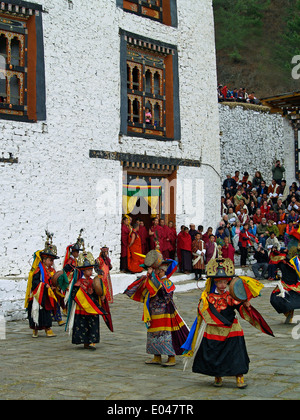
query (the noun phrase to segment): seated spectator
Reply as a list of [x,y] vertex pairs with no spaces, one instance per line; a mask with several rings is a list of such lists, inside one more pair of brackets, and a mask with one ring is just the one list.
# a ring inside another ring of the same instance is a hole
[[[252,270],[254,274],[256,279],[260,280],[264,280],[268,271],[268,260],[269,262],[268,252],[263,248],[261,244],[259,244],[257,249],[254,254],[254,258],[257,262],[256,263],[252,265]],[[259,270],[261,270],[261,275],[259,271]]]
[[280,188],[275,179],[272,179],[272,181],[268,188],[268,196],[271,201],[272,201],[273,205],[276,203],[279,195]]
[[228,223],[229,221],[230,225],[232,225],[236,223],[238,219],[238,217],[234,211],[234,210],[231,206],[228,210],[228,214],[227,212],[228,218]]
[[239,235],[240,233],[243,229],[240,221],[238,220],[236,223],[236,225],[232,227],[231,231],[232,239],[232,243],[236,251],[239,251],[239,244],[238,246],[239,240]]
[[242,208],[238,215],[238,218],[243,226],[245,223],[249,223],[250,219],[248,213],[248,209],[246,208]]
[[241,187],[238,187],[236,194],[234,196],[234,201],[235,209],[239,204],[241,199],[242,200],[243,200],[244,205],[245,203],[245,202],[242,189]]
[[253,92],[251,92],[248,97],[248,102],[252,104],[259,105],[260,103],[260,101],[255,97],[255,93]]
[[254,200],[251,200],[248,207],[248,213],[250,218],[254,218],[253,217],[256,212],[257,208],[256,204]]
[[279,236],[279,231],[277,226],[276,223],[271,220],[268,220],[267,223],[267,228],[268,236],[270,236],[272,232],[273,233],[274,233],[277,239]]
[[240,213],[242,210],[246,210],[247,215],[248,213],[248,208],[245,202],[245,200],[246,199],[242,198],[239,200],[239,204],[235,207],[235,212],[237,215],[239,211]]
[[270,235],[270,236],[266,241],[266,248],[268,251],[272,249],[274,246],[279,252],[280,248],[280,244],[279,241],[275,235],[275,232],[271,232]]
[[286,210],[286,206],[283,203],[282,198],[278,198],[277,202],[274,206],[274,210],[278,217],[279,211],[279,209],[282,209],[284,211]]
[[257,225],[257,236],[260,244],[261,243],[263,247],[264,249],[265,247],[266,239],[269,237],[268,232],[267,228],[268,228],[266,219],[264,218],[262,218],[261,224]]
[[235,172],[235,176],[234,174],[233,178],[236,182],[238,186],[239,184],[240,186],[240,181],[239,176],[240,178],[240,173],[237,169]]
[[291,199],[291,200],[287,208],[290,213],[292,209],[295,210],[300,210],[300,203],[298,202],[296,197],[294,195]]
[[227,174],[227,178],[224,180],[223,185],[224,193],[226,194],[228,191],[233,197],[236,193],[237,187],[237,183],[236,182],[233,178],[232,179],[230,174]]
[[233,246],[229,241],[229,237],[225,237],[224,240],[224,244],[222,247],[222,256],[223,258],[227,258],[231,259],[234,264],[234,258],[235,250]]
[[281,180],[281,184],[279,190],[279,197],[281,197],[283,203],[285,203],[289,194],[289,188],[286,183],[286,180]]
[[221,199],[221,216],[224,216],[222,215],[227,214],[228,209],[227,208],[225,202],[225,197],[222,196]]
[[283,208],[280,208],[278,214],[278,218],[277,225],[279,232],[279,239],[282,239],[283,241],[285,230],[286,230],[287,222],[287,215],[284,210],[281,209]]
[[244,174],[241,181],[242,181],[242,185],[244,182],[246,186],[246,189],[251,189],[252,187],[252,183],[249,177],[249,173],[248,172],[244,172]]
[[291,220],[287,223],[284,235],[284,241],[285,247],[288,247],[288,245],[290,241],[292,238],[290,235],[291,232],[294,228],[294,222]]
[[249,233],[250,233],[255,236],[257,235],[257,228],[256,224],[254,224],[253,220],[250,220],[249,223]]
[[257,208],[256,212],[253,216],[253,220],[254,224],[258,225],[259,224],[261,223],[263,216],[262,217],[260,208]]
[[268,204],[267,200],[263,200],[261,207],[260,205],[261,214],[265,219],[266,215],[269,211],[271,207],[272,206]]
[[266,182],[263,180],[262,180],[260,185],[257,189],[257,197],[258,205],[260,205],[262,199],[264,194],[268,195],[268,187],[266,186]]
[[296,210],[292,209],[287,217],[287,222],[292,221],[294,223],[298,221],[299,219],[299,214],[294,211]]
[[271,207],[265,217],[266,217],[267,223],[270,219],[271,220],[276,223],[278,219],[277,214],[273,211],[275,210]]
[[252,180],[252,187],[256,189],[260,187],[262,180],[263,182],[262,176],[260,171],[256,171],[254,176]]

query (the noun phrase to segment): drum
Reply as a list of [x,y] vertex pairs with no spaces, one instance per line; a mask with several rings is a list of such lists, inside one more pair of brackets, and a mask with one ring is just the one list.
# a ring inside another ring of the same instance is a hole
[[61,271],[58,271],[52,276],[51,281],[52,285],[56,287],[57,287],[58,283],[57,285],[58,278],[62,275],[63,275],[63,270],[59,270]]
[[102,282],[99,276],[96,276],[93,280],[93,287],[95,291],[98,296],[102,296],[103,294]]
[[155,268],[159,267],[162,263],[163,261],[163,257],[161,253],[159,251],[155,250],[152,250],[148,252],[145,258],[144,263],[147,267],[151,267]]
[[242,279],[238,277],[236,277],[232,279],[229,285],[229,292],[232,297],[236,300],[242,302],[248,301],[247,300],[247,293],[245,289],[244,284]]

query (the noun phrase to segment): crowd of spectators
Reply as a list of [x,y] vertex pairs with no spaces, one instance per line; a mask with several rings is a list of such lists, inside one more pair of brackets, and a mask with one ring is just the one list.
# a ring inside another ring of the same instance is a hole
[[223,101],[230,102],[236,102],[249,103],[259,105],[260,101],[256,98],[255,93],[256,92],[247,93],[246,88],[234,88],[233,90],[229,89],[227,85],[218,84],[217,91],[218,97],[218,101],[221,102],[225,102]]
[[146,229],[143,221],[138,219],[132,226],[126,215],[123,219],[124,239],[123,254],[126,256],[128,232],[134,232],[141,240],[141,249],[139,253],[145,254],[151,249],[155,249],[158,243],[164,258],[178,259],[179,270],[184,273],[195,273],[196,279],[200,279],[210,259],[218,257],[221,250],[222,257],[231,259],[235,265],[240,257],[240,266],[248,267],[250,251],[257,262],[251,266],[256,279],[266,278],[273,280],[276,273],[276,266],[272,263],[273,257],[282,252],[287,252],[288,247],[299,244],[295,234],[299,228],[299,241],[300,239],[300,186],[295,182],[288,186],[284,177],[285,169],[278,159],[272,168],[272,181],[267,185],[260,171],[256,171],[252,178],[247,171],[241,175],[238,170],[233,174],[228,174],[223,182],[223,194],[221,198],[221,218],[215,227],[210,226],[206,229],[201,225],[196,225],[192,223],[188,226],[182,225],[178,231],[171,220],[166,225],[164,219],[154,218],[150,229]]
[[[255,250],[253,258],[257,261],[252,268],[257,279],[268,277],[269,281],[274,279],[276,268],[272,261],[273,253],[280,253],[283,249],[287,249],[289,242],[295,237],[289,234],[298,230],[300,219],[300,188],[295,181],[289,186],[283,176],[285,169],[277,160],[272,169],[273,180],[268,186],[260,172],[256,171],[252,179],[246,171],[241,177],[238,170],[232,177],[229,173],[223,183],[223,189],[224,193],[221,200],[221,220],[220,225],[224,226],[225,231],[236,252],[241,255],[241,266],[246,266],[246,261],[249,249]],[[262,270],[261,274],[258,270]]]

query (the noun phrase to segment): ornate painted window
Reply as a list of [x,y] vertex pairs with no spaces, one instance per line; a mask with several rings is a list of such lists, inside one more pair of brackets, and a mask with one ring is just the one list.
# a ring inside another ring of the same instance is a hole
[[10,2],[0,2],[0,118],[34,122],[40,119],[45,119],[44,63],[43,52],[41,48],[42,44],[41,23],[41,6],[30,3],[11,0]]
[[178,86],[178,74],[177,51],[175,46],[163,44],[157,41],[151,40],[121,31],[121,64],[122,88],[121,132],[125,134],[144,137],[164,139],[180,139],[180,129]]
[[125,11],[160,22],[166,25],[173,26],[177,26],[177,11],[176,0],[117,0],[117,5]]

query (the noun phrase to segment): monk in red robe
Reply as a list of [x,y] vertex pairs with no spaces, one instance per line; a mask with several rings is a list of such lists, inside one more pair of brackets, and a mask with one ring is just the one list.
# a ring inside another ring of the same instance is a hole
[[129,234],[130,232],[129,221],[128,217],[124,216],[122,219],[121,236],[121,260],[120,267],[121,271],[127,271],[128,269],[127,259],[128,245]]
[[149,251],[149,246],[148,242],[149,238],[149,234],[147,229],[144,224],[144,222],[143,220],[139,220],[139,230],[138,232],[141,239],[142,249],[142,254],[146,255]]
[[129,241],[127,257],[128,266],[128,270],[134,273],[139,273],[143,271],[143,268],[139,266],[144,263],[144,258],[137,254],[142,254],[142,248],[141,239],[138,233],[139,229],[139,223],[135,223],[132,230],[129,235]]
[[182,262],[181,270],[185,273],[193,272],[192,271],[192,241],[191,236],[189,233],[189,228],[185,227],[182,233],[180,247],[181,245],[181,264]]
[[163,238],[163,230],[159,224],[159,220],[160,219],[156,218],[153,220],[153,224],[149,230],[150,244],[150,248],[151,250],[156,249],[156,242],[158,241],[159,244],[159,248],[161,252],[164,247]]
[[172,221],[169,221],[168,225],[168,229],[169,247],[169,255],[170,259],[175,259],[176,245],[177,235],[176,230]]

